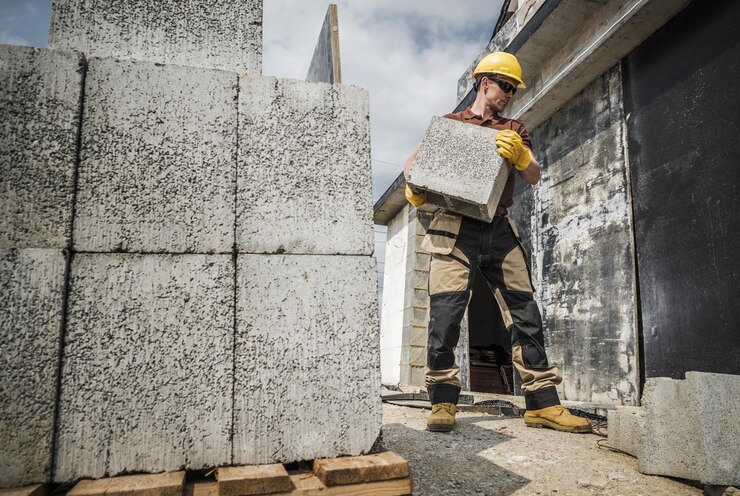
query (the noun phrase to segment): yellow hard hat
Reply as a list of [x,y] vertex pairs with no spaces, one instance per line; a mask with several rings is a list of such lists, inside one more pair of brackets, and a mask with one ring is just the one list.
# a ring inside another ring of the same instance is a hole
[[472,79],[476,80],[478,75],[493,73],[508,77],[517,81],[517,88],[526,88],[522,78],[522,70],[518,61],[514,55],[504,52],[493,52],[483,58],[476,67],[472,75]]

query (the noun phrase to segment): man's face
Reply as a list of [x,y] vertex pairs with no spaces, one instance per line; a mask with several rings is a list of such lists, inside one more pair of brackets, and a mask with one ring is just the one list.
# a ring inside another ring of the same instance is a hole
[[496,81],[497,80],[501,80],[509,83],[516,89],[517,82],[509,77],[503,76],[487,77],[482,80],[481,85],[485,96],[486,102],[491,109],[497,113],[502,113],[513,96],[513,91],[505,92],[500,88]]

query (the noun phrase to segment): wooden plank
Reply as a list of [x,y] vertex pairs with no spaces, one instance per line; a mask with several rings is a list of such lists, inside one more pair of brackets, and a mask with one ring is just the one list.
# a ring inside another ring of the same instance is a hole
[[196,481],[191,483],[187,483],[184,490],[184,496],[218,496],[218,486],[217,482],[211,481]]
[[384,481],[328,487],[323,484],[318,478],[310,473],[306,472],[297,474],[291,475],[291,479],[295,486],[295,490],[288,492],[275,494],[271,496],[399,496],[410,495],[412,492],[412,482],[410,477],[399,479]]
[[363,456],[322,459],[314,461],[314,474],[327,486],[334,486],[372,482],[409,477],[410,473],[408,461],[391,451],[382,453]]
[[341,84],[341,71],[339,41],[339,33],[337,7],[335,4],[330,4],[324,19],[310,64],[308,73],[305,81],[324,82],[331,84]]
[[155,474],[135,475],[100,479],[96,480],[83,480],[78,483],[66,494],[69,496],[182,496],[185,479],[185,471]]
[[287,472],[282,464],[272,464],[268,465],[257,465],[219,468],[217,472],[218,490],[220,496],[237,496],[258,495],[290,491],[294,487]]
[[0,496],[44,496],[48,493],[46,485],[41,484],[37,484],[20,487],[8,488],[0,489]]

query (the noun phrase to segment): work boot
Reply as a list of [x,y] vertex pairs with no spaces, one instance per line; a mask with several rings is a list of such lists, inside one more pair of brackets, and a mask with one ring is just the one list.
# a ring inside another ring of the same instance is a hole
[[437,432],[448,432],[454,429],[455,423],[456,406],[452,403],[440,403],[432,405],[432,412],[427,420],[427,430]]
[[568,410],[560,405],[552,406],[537,410],[527,410],[524,415],[525,423],[527,427],[533,427],[537,428],[546,427],[560,431],[578,433],[587,433],[591,432],[591,422],[587,419],[572,415]]

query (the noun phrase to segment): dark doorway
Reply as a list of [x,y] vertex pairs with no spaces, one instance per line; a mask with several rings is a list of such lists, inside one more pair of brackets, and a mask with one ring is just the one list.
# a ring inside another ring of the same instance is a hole
[[511,346],[509,334],[506,330],[498,307],[492,293],[480,272],[476,267],[472,296],[468,308],[469,355],[470,371],[470,390],[476,392],[486,392],[502,394],[514,394],[513,371],[511,356]]

